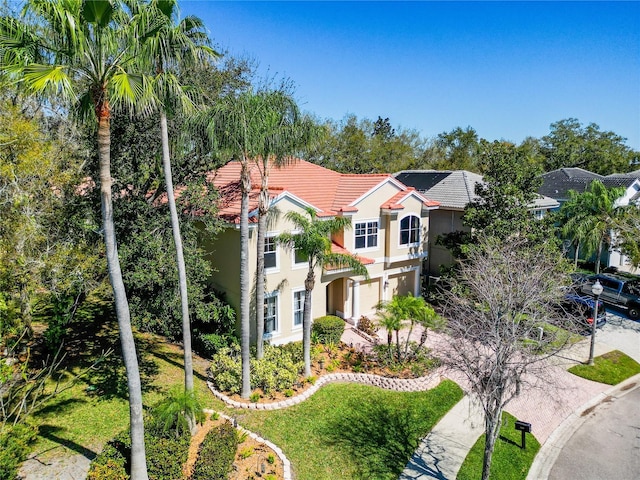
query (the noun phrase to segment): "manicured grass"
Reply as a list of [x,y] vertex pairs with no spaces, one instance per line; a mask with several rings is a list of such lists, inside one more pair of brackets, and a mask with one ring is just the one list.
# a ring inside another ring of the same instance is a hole
[[290,460],[298,480],[371,479],[397,479],[422,438],[430,431],[440,418],[462,398],[464,392],[454,383],[447,380],[428,392],[400,393],[362,385],[338,383],[325,386],[303,403],[283,410],[269,411],[234,411],[240,424],[268,439],[281,447]]
[[611,385],[615,385],[632,376],[640,373],[640,364],[625,354],[617,350],[615,350],[595,358],[593,366],[585,365],[576,365],[569,368],[569,372],[581,377],[594,381]]
[[[95,367],[77,384],[48,401],[32,420],[39,426],[39,436],[31,452],[41,459],[62,454],[82,453],[90,456],[99,452],[106,441],[112,438],[117,433],[128,427],[129,419],[125,372],[121,357],[116,353],[112,353]],[[178,346],[170,344],[160,337],[146,334],[136,334],[143,388],[143,400],[145,408],[152,406],[174,385],[181,385],[184,381],[182,350]],[[89,365],[107,345],[117,349],[118,335],[116,329],[108,329],[99,333],[96,340],[89,340],[89,335],[84,338],[84,355],[71,356],[66,370],[59,373],[64,378],[80,372],[83,367]],[[207,362],[194,357],[195,386],[206,408],[222,409],[223,404],[213,397],[205,383]]]
[[[525,480],[529,470],[535,456],[540,448],[540,444],[532,434],[526,434],[526,450],[521,449],[521,432],[516,430],[514,426],[516,419],[510,414],[503,412],[500,434],[496,442],[490,470],[490,478],[504,480]],[[485,441],[483,434],[470,450],[457,475],[457,480],[476,480],[481,479]]]

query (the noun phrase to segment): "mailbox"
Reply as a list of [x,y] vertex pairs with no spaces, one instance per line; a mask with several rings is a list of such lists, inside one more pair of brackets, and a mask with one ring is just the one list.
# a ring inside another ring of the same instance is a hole
[[531,431],[531,424],[526,422],[520,421],[516,421],[515,424],[515,428],[516,430],[528,433],[532,432]]

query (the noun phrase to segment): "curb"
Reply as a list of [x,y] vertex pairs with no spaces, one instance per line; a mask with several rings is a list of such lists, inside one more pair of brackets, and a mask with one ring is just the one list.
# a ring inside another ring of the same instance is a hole
[[609,397],[614,396],[620,397],[640,387],[640,374],[633,376],[597,395],[579,407],[564,420],[552,433],[540,449],[533,462],[525,480],[536,480],[547,479],[562,449],[565,444],[588,418],[588,414]]

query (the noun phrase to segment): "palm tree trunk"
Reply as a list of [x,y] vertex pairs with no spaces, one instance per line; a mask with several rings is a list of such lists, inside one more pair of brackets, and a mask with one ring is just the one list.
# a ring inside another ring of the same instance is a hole
[[303,314],[303,353],[305,373],[305,377],[311,377],[311,360],[310,356],[311,336],[311,318],[312,296],[312,292],[315,282],[315,277],[313,267],[310,265],[309,271],[305,280],[305,294]]
[[242,192],[240,222],[240,292],[241,344],[242,379],[241,398],[249,398],[251,393],[250,378],[250,287],[248,253],[248,222],[249,194],[251,190],[251,180],[249,170],[248,162],[245,157],[242,162],[241,179],[241,188]]
[[264,261],[266,224],[268,209],[268,193],[265,189],[265,181],[263,172],[263,184],[259,201],[259,214],[257,238],[257,260],[256,283],[256,333],[257,337],[256,346],[256,359],[263,359],[263,349],[264,341],[263,337],[264,331],[264,308],[265,284]]
[[601,238],[598,245],[597,254],[595,265],[595,273],[598,274],[600,273],[600,264],[602,251],[603,245],[603,239]]
[[[191,341],[191,333],[189,311],[187,280],[183,249],[180,228],[175,199],[172,177],[167,123],[167,119],[165,111],[161,109],[160,114],[161,135],[162,143],[162,156],[163,166],[167,196],[170,213],[173,236],[176,250],[176,258],[178,273],[182,315],[182,323],[183,343],[185,391],[189,392],[194,390],[193,363]],[[194,418],[187,418],[193,435],[196,426]]]
[[141,383],[135,344],[131,324],[129,307],[118,256],[112,204],[110,162],[110,128],[109,109],[108,105],[100,105],[97,110],[99,115],[98,136],[98,146],[101,200],[101,205],[108,270],[113,292],[124,364],[126,369],[130,411],[131,461],[131,479],[136,480],[148,480],[145,449]]

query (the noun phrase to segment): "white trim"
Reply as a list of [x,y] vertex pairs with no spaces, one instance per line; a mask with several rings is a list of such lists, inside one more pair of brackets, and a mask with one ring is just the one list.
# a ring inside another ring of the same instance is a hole
[[[354,252],[363,252],[379,250],[381,247],[380,239],[381,225],[381,221],[379,217],[375,217],[367,219],[358,219],[353,225],[353,240]],[[377,226],[376,237],[376,246],[370,247],[371,246],[366,246],[368,234],[365,231],[365,247],[358,248],[356,245],[356,232],[358,224],[365,224],[365,227],[368,231],[368,223],[376,222]]]
[[[275,242],[275,266],[267,268],[265,265],[265,274],[276,273],[280,272],[280,246]],[[276,232],[267,232],[265,235],[265,249],[266,247],[266,240],[275,237],[280,233]]]
[[423,251],[418,253],[408,253],[404,255],[395,256],[391,257],[384,257],[384,262],[387,264],[402,261],[419,259],[423,259],[428,257],[428,250]]
[[280,293],[278,289],[274,291],[269,293],[265,293],[264,299],[266,303],[268,299],[275,298],[276,305],[275,318],[275,328],[273,331],[266,333],[266,313],[264,318],[265,324],[265,328],[264,330],[266,334],[270,334],[272,338],[280,336],[281,330],[281,326],[280,297]]
[[[396,220],[398,225],[398,245],[397,243],[398,248],[409,248],[419,246],[423,243],[422,238],[422,218],[420,215],[410,212]],[[411,243],[411,242],[404,244],[401,243],[402,229],[402,221],[409,217],[416,217],[418,220],[418,241]]]
[[295,331],[301,330],[303,326],[303,321],[301,318],[301,323],[298,325],[295,324],[295,295],[300,292],[303,294],[302,299],[302,307],[301,314],[304,315],[304,297],[305,287],[299,287],[291,290],[291,302],[292,306],[291,313],[291,328],[292,332]]

